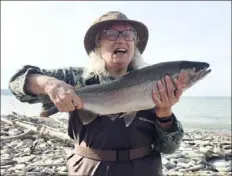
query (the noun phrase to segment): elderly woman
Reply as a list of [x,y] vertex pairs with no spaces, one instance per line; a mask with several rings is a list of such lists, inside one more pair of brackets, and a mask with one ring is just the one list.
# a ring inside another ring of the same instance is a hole
[[[84,43],[86,51],[90,57],[91,63],[88,68],[73,67],[61,69],[48,70],[28,65],[19,70],[11,79],[9,83],[9,87],[14,95],[22,102],[35,103],[41,102],[41,95],[48,95],[60,112],[69,112],[69,118],[68,133],[71,138],[75,140],[75,150],[67,159],[68,175],[89,175],[94,176],[98,175],[119,176],[140,175],[149,176],[162,175],[162,170],[161,153],[170,154],[177,150],[182,140],[184,133],[181,124],[172,112],[172,106],[178,102],[182,92],[182,87],[179,80],[175,80],[173,84],[169,77],[165,77],[166,85],[159,82],[158,87],[159,92],[151,92],[156,108],[141,111],[125,116],[125,113],[104,115],[93,114],[82,109],[83,103],[80,97],[74,93],[74,88],[86,86],[93,84],[103,84],[111,81],[131,71],[141,68],[144,64],[141,54],[144,52],[148,39],[148,28],[142,23],[137,21],[129,20],[123,13],[114,11],[106,13],[102,16],[90,27],[85,36]],[[88,123],[84,123],[86,118],[93,119]]]

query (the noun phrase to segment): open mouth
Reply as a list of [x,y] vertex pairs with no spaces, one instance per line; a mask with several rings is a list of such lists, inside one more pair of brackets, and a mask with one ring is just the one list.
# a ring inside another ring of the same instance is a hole
[[124,48],[118,48],[114,50],[114,54],[123,54],[127,53],[127,50]]

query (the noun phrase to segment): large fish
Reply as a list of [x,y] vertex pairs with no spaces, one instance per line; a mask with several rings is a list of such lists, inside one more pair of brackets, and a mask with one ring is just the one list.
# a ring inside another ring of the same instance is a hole
[[[141,110],[150,109],[155,107],[152,97],[152,91],[157,89],[156,87],[157,81],[164,80],[165,75],[169,75],[172,79],[177,78],[182,71],[185,75],[184,84],[184,91],[191,87],[200,80],[202,79],[211,72],[210,65],[205,62],[183,61],[173,61],[171,62],[164,62],[144,67],[140,69],[131,72],[109,83],[86,86],[75,90],[76,94],[82,99],[83,105],[83,110],[96,114],[104,115],[109,114],[115,114],[123,112],[133,112]],[[45,103],[44,108],[40,115],[44,117],[47,117],[54,114],[58,112],[58,110],[54,104],[49,100],[47,99],[46,103],[51,105],[47,107]]]

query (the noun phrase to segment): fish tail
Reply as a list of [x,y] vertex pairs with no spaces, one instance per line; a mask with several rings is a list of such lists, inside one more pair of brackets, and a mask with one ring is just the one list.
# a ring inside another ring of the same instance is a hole
[[57,113],[59,111],[57,107],[55,106],[51,107],[51,108],[47,110],[43,109],[42,110],[40,114],[41,117],[48,117],[52,115]]
[[40,113],[40,117],[48,117],[59,112],[59,110],[58,109],[50,99],[50,98],[46,96],[47,97],[43,97],[41,98],[42,108]]

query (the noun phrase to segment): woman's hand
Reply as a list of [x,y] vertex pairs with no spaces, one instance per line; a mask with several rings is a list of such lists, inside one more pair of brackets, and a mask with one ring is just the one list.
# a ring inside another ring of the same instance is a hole
[[83,105],[82,106],[82,102],[79,96],[78,97],[74,91],[74,87],[70,86],[72,85],[67,84],[63,81],[59,81],[61,80],[51,78],[48,82],[48,84],[44,87],[46,93],[50,98],[52,102],[53,102],[60,112],[68,112],[73,111],[76,109],[81,109]]
[[[166,76],[165,79],[166,86],[161,83],[163,82],[160,81],[158,82],[157,87],[158,92],[153,91],[153,95],[152,95],[154,103],[156,104],[156,108],[155,109],[157,117],[161,118],[164,117],[168,117],[172,115],[172,106],[179,102],[180,96],[182,95],[183,91],[183,87],[181,83],[183,82],[184,78],[184,74],[180,74],[179,79],[174,79],[174,85],[173,83],[169,76]],[[160,95],[160,99],[159,97],[158,95]]]

